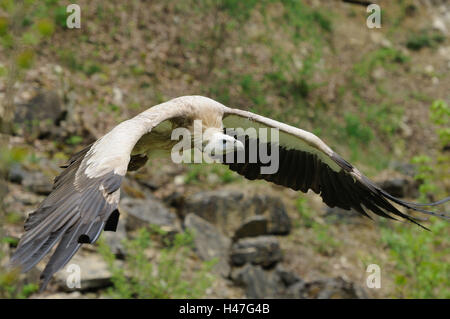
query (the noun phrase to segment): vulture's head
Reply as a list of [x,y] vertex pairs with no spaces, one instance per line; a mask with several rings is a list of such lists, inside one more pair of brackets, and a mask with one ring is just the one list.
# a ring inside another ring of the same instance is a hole
[[192,118],[188,127],[192,138],[193,146],[211,158],[219,158],[228,153],[244,150],[244,146],[243,143],[232,136],[225,134],[222,122],[222,114],[211,110],[210,112],[206,112],[202,114],[196,114],[196,117]]
[[209,127],[205,130],[203,134],[202,147],[201,151],[206,154],[212,158],[220,157],[228,153],[244,150],[244,146],[242,142],[236,139],[232,136],[224,134],[222,129]]

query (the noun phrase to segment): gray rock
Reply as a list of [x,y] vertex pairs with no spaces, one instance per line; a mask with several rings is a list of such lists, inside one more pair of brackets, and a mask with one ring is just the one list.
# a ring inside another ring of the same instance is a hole
[[278,198],[266,195],[247,195],[241,191],[231,190],[212,191],[200,192],[186,198],[182,212],[185,215],[193,213],[203,218],[216,226],[227,236],[233,237],[236,231],[244,226],[252,216],[264,216],[267,220],[267,234],[288,234],[291,227],[291,223],[283,203]]
[[259,265],[246,264],[242,267],[234,268],[231,274],[231,278],[235,284],[244,287],[247,298],[284,298],[307,299],[345,299],[352,298],[363,299],[368,297],[364,289],[339,277],[337,278],[330,278],[308,282],[304,281],[294,273],[288,271],[279,265],[274,270],[265,270]]
[[261,266],[257,265],[246,264],[245,266],[233,270],[232,274],[232,278],[235,283],[245,288],[247,298],[278,298],[284,290],[284,287],[281,278],[273,271],[265,271]]
[[70,292],[68,293],[62,292],[50,294],[33,296],[29,299],[83,299],[88,298],[82,294],[78,291],[73,291],[75,292]]
[[8,175],[8,180],[13,183],[17,184],[21,184],[27,173],[22,167],[20,164],[16,163],[14,164],[13,164],[9,170]]
[[241,239],[233,244],[230,257],[232,265],[241,266],[247,263],[251,263],[256,265],[260,265],[265,268],[272,267],[278,262],[282,260],[282,253],[277,238],[270,236],[261,236],[255,237]]
[[34,138],[47,138],[51,136],[59,136],[61,132],[58,127],[59,123],[64,119],[67,113],[62,106],[61,100],[56,92],[52,91],[41,90],[32,98],[26,103],[17,106],[15,110],[14,121],[19,124],[16,129],[16,133]]
[[[25,191],[22,192],[17,194],[14,197],[16,201],[16,204],[20,203],[21,205],[30,206],[35,206],[42,202],[43,198],[43,195],[38,195],[34,193]],[[25,209],[21,209],[22,213],[26,215],[28,215],[28,210],[34,208],[28,208],[28,207]]]
[[225,234],[231,235],[233,232],[230,228],[234,230],[240,225],[240,221],[233,223],[233,218],[228,218],[233,212],[241,209],[242,207],[238,204],[243,200],[244,194],[240,192],[222,190],[224,191],[213,191],[199,192],[187,198],[186,198],[183,210],[185,214],[193,213],[201,217],[211,223],[218,226]]
[[34,172],[29,172],[23,171],[24,175],[23,174],[22,184],[27,190],[40,195],[46,195],[50,194],[53,188],[53,184],[51,179],[43,173],[38,171]]
[[194,242],[197,254],[204,260],[210,260],[216,257],[217,262],[213,270],[225,277],[228,277],[230,270],[230,266],[228,262],[231,240],[225,236],[215,227],[210,223],[194,214],[188,214],[184,221],[184,225],[186,228],[194,231]]
[[396,171],[410,177],[414,177],[417,173],[417,169],[416,165],[409,163],[405,163],[393,161],[390,165],[391,168]]
[[295,283],[294,283],[291,285],[286,289],[284,294],[286,298],[291,299],[305,299],[305,295],[304,297],[305,291],[305,287],[306,283],[303,281],[299,281]]
[[278,265],[275,270],[275,271],[281,279],[284,285],[284,286],[288,287],[299,283],[304,283],[304,281],[296,274],[283,268],[282,266]]
[[233,240],[237,240],[241,238],[258,236],[267,234],[269,232],[267,231],[268,225],[268,220],[266,216],[257,215],[250,217],[245,221],[241,224],[235,232]]
[[[91,254],[76,254],[72,260],[61,270],[55,274],[55,280],[59,289],[64,291],[91,290],[95,290],[107,287],[107,286],[111,285],[111,274],[105,261],[99,255]],[[75,274],[79,269],[80,289],[75,286],[72,289],[67,283],[74,283]],[[115,261],[120,264],[122,261]]]
[[268,232],[269,234],[280,235],[285,235],[289,234],[291,227],[291,222],[284,205],[278,198],[267,196],[263,196],[264,199],[263,203],[264,207],[269,211],[268,216],[269,217]]
[[349,282],[340,277],[335,278],[329,278],[305,283],[299,282],[289,287],[287,291],[287,295],[292,298],[309,299],[364,299],[368,298],[367,293],[360,287],[351,282]]
[[418,190],[419,184],[413,178],[404,176],[406,177],[388,179],[381,181],[377,183],[380,187],[391,195],[397,197],[403,198],[405,197],[409,197],[413,198],[418,196]]
[[433,19],[433,24],[432,22],[433,29],[438,31],[445,35],[448,35],[449,31],[446,25],[446,20],[438,16],[435,16]]
[[127,215],[126,220],[126,230],[131,231],[152,225],[158,226],[162,229],[170,233],[179,231],[176,222],[176,215],[172,212],[161,202],[155,198],[149,197],[144,199],[130,198],[123,198],[120,203],[119,211],[124,213]]
[[370,220],[369,219],[355,210],[354,209],[348,210],[336,207],[331,208],[327,206],[323,206],[325,207],[325,212],[324,217],[326,222],[332,224],[336,224],[343,223],[357,225],[362,224]]
[[242,267],[234,268],[231,274],[231,278],[235,284],[236,284],[245,288],[247,298],[288,298],[289,296],[286,292],[289,286],[289,285],[304,284],[303,280],[301,279],[295,274],[286,270],[279,265],[274,270],[266,270],[258,265],[247,264]]

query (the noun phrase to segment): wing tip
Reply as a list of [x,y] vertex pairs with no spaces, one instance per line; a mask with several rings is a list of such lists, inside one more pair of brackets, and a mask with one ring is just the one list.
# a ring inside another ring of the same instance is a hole
[[424,214],[433,216],[445,219],[450,221],[450,217],[449,213],[445,212],[435,212],[421,208],[419,207],[436,206],[441,205],[448,201],[450,201],[450,197],[448,197],[438,201],[424,204],[405,201],[391,195],[382,189],[378,188],[379,192],[385,197],[390,200],[408,209],[416,211]]

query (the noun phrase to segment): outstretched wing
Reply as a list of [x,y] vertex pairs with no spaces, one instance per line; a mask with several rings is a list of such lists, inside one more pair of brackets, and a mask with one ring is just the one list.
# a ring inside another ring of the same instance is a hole
[[[321,196],[324,202],[331,207],[339,207],[346,210],[353,209],[370,218],[365,208],[382,217],[396,219],[392,216],[398,216],[406,219],[422,227],[417,221],[421,219],[403,213],[394,206],[391,201],[412,210],[449,219],[446,215],[426,210],[420,207],[438,205],[450,200],[450,196],[436,203],[420,204],[404,201],[392,196],[377,186],[365,176],[360,171],[337,154],[314,134],[273,120],[253,113],[236,109],[226,109],[223,120],[225,128],[233,129],[232,134],[240,135],[236,129],[241,128],[245,130],[252,128],[258,129],[265,128],[277,129],[279,133],[278,140],[272,140],[270,131],[264,136],[250,133],[242,138],[245,148],[244,160],[240,160],[237,153],[232,158],[224,156],[224,163],[228,165],[230,169],[251,180],[261,179],[296,190],[306,192],[310,189]],[[268,163],[261,161],[259,155],[256,161],[252,160],[250,149],[252,144],[269,151],[276,146],[278,153],[278,170],[270,174],[263,174],[260,167],[267,167]]]
[[90,177],[86,174],[88,163],[95,151],[95,144],[86,148],[72,158],[63,172],[55,179],[52,193],[41,203],[37,210],[30,214],[25,223],[25,231],[14,254],[11,259],[12,264],[21,267],[22,271],[28,271],[42,259],[59,240],[59,244],[41,276],[43,283],[42,287],[45,287],[52,275],[67,263],[80,247],[82,243],[92,243],[96,241],[112,212],[117,209],[120,191],[119,187],[124,175],[122,171],[115,173],[113,169],[98,176]]
[[160,123],[168,119],[185,115],[187,106],[185,100],[177,99],[155,106],[131,119],[121,123],[103,137],[73,156],[69,162],[64,166],[65,170],[55,179],[52,192],[28,218],[25,224],[25,232],[20,241],[16,250],[11,258],[11,265],[21,268],[24,273],[34,266],[59,242],[57,247],[41,275],[41,290],[45,288],[50,278],[70,260],[83,243],[94,243],[98,238],[102,230],[115,230],[118,220],[118,213],[117,209],[120,195],[120,185],[129,165],[131,152],[138,141]]

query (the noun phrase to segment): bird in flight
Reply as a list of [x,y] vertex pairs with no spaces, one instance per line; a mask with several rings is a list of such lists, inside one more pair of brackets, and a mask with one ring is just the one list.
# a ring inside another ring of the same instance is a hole
[[[43,201],[34,212],[30,213],[24,225],[25,231],[10,261],[11,265],[25,272],[31,269],[57,245],[41,276],[41,290],[45,289],[53,274],[65,266],[83,244],[95,242],[103,230],[115,232],[119,219],[120,186],[126,172],[138,169],[156,154],[172,154],[179,142],[173,138],[173,132],[180,130],[191,134],[188,142],[192,149],[219,161],[234,171],[250,180],[261,179],[296,190],[306,192],[310,189],[321,196],[326,205],[347,210],[353,209],[370,218],[366,210],[383,217],[393,219],[397,216],[419,225],[420,218],[409,215],[396,208],[393,203],[418,212],[450,219],[447,215],[426,210],[424,206],[434,206],[450,201],[450,197],[428,204],[411,203],[392,196],[377,186],[352,165],[337,154],[319,138],[310,132],[246,111],[230,108],[209,98],[201,96],[183,96],[155,106],[119,124],[98,140],[72,156],[60,175],[55,178],[52,192]],[[277,161],[276,169],[268,170],[268,161],[255,155],[261,149],[271,150],[267,154]],[[263,129],[275,130],[277,134],[262,134]],[[201,140],[194,133],[200,130]],[[250,132],[243,139],[242,132]]]

